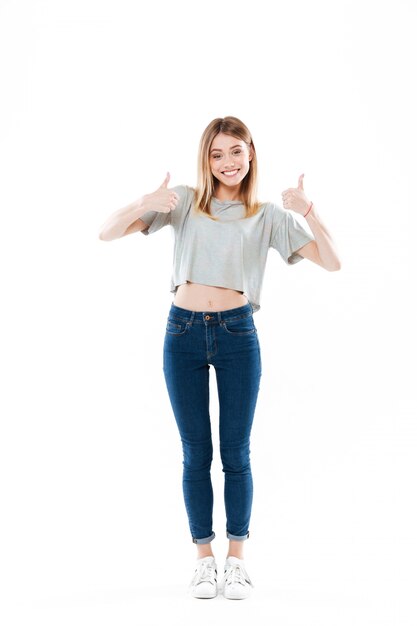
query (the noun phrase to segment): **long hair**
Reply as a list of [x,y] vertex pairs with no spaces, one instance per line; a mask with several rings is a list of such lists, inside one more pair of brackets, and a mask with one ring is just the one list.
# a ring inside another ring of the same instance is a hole
[[203,213],[214,220],[218,219],[210,214],[210,206],[211,198],[216,193],[217,181],[211,172],[210,161],[210,149],[213,140],[217,134],[222,133],[229,135],[245,142],[248,148],[252,146],[253,155],[249,165],[249,170],[240,185],[240,196],[246,212],[245,218],[251,217],[257,213],[262,204],[257,199],[257,158],[254,143],[248,128],[241,120],[232,116],[217,118],[211,121],[202,134],[199,144],[197,186],[194,190],[194,211]]

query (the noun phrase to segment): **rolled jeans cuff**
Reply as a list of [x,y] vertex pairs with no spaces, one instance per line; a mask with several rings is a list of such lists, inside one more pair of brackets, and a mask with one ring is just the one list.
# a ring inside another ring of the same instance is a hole
[[215,532],[211,532],[213,533],[208,537],[204,538],[197,538],[193,537],[192,539],[193,543],[199,544],[203,544],[210,543],[215,537]]
[[242,541],[247,539],[248,537],[249,539],[249,530],[248,533],[246,535],[240,536],[236,536],[231,534],[227,531],[226,530],[226,535],[228,539],[230,539],[234,541]]

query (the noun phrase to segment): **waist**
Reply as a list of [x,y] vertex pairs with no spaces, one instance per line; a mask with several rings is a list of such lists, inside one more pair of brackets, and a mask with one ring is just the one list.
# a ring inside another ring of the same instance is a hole
[[191,282],[187,282],[178,286],[175,294],[174,303],[180,307],[197,312],[210,311],[219,311],[226,310],[242,306],[248,303],[248,298],[240,291],[233,289],[218,286],[214,286]]
[[174,318],[188,322],[205,324],[209,323],[220,324],[223,319],[224,321],[244,318],[253,315],[253,308],[249,301],[245,305],[229,309],[218,311],[198,311],[182,308],[172,302],[169,315]]

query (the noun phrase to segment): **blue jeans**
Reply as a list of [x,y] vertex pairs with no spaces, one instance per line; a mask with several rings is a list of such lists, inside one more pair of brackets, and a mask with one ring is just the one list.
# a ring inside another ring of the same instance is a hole
[[214,539],[213,525],[213,491],[210,473],[213,453],[209,407],[209,372],[210,364],[215,367],[219,402],[219,434],[222,468],[225,477],[224,496],[226,515],[226,536],[233,540],[244,540],[248,538],[253,495],[253,484],[250,461],[250,435],[261,378],[261,356],[257,330],[254,323],[252,306],[249,302],[243,306],[223,311],[198,312],[178,307],[172,303],[167,320],[163,352],[163,369],[170,401],[179,431],[183,450],[183,495],[193,542],[198,544],[209,543]]

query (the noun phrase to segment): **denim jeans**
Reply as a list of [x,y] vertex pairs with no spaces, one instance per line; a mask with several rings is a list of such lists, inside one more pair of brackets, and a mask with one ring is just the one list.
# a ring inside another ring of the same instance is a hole
[[209,408],[209,372],[210,364],[215,368],[219,402],[219,431],[220,453],[224,475],[224,498],[226,514],[226,536],[233,540],[244,540],[248,538],[253,496],[253,483],[250,460],[250,436],[261,377],[261,356],[257,330],[254,323],[252,306],[249,302],[244,306],[217,312],[198,312],[182,308],[172,304],[167,318],[163,352],[163,370],[170,400],[182,443],[183,459],[182,488],[192,541],[198,544],[211,542],[215,536],[213,529],[213,491],[210,472],[213,455],[213,449]]

